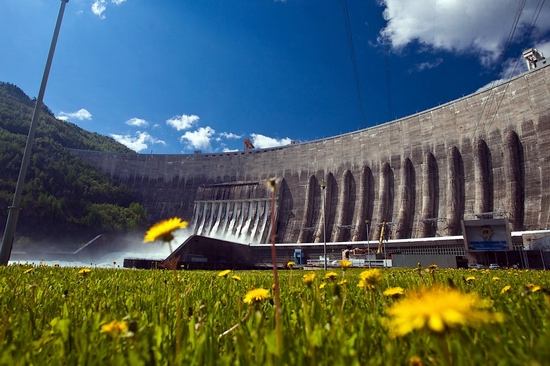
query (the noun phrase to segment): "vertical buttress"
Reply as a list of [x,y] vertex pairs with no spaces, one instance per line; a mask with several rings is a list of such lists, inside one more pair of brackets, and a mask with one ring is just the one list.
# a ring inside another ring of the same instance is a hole
[[432,153],[426,153],[424,160],[423,168],[422,197],[422,202],[421,225],[419,237],[434,237],[436,232],[438,219],[436,213],[436,198],[437,170],[437,163]]
[[[391,191],[391,168],[388,162],[385,162],[382,166],[380,173],[379,188],[379,195],[378,210],[377,217],[378,223],[387,222],[391,221],[390,213]],[[377,226],[374,231],[375,233],[374,238],[378,239],[380,235],[381,226]]]
[[412,223],[414,215],[415,197],[415,192],[414,188],[415,184],[414,172],[414,168],[409,158],[403,159],[401,170],[399,211],[395,233],[395,239],[401,239],[410,238],[412,230]]
[[525,186],[523,170],[523,150],[518,136],[514,131],[510,131],[505,134],[504,141],[504,158],[506,190],[507,194],[506,201],[506,210],[512,230],[517,231],[524,229],[524,208]]
[[474,213],[487,213],[492,211],[490,186],[490,159],[488,146],[483,139],[478,140],[474,149],[474,170],[475,190]]
[[300,231],[297,243],[306,243],[310,241],[311,237],[311,230],[314,201],[315,185],[318,183],[314,175],[311,175],[308,180],[306,191],[304,207],[304,214],[302,219]]
[[447,156],[447,165],[448,169],[447,180],[447,215],[446,213],[447,222],[446,235],[452,236],[459,235],[460,231],[461,210],[461,196],[463,183],[462,181],[463,177],[461,172],[462,168],[461,166],[462,162],[460,153],[457,147],[455,146],[449,149]]
[[366,225],[364,221],[367,217],[367,205],[370,201],[368,196],[370,191],[370,182],[368,178],[370,171],[369,167],[365,166],[362,170],[360,176],[360,183],[357,198],[356,214],[355,219],[353,224],[355,229],[354,235],[352,236],[351,241],[358,241],[366,239],[367,241],[366,234]]
[[345,227],[349,224],[348,220],[349,216],[350,192],[351,179],[352,175],[350,170],[346,169],[342,175],[342,183],[340,187],[336,209],[335,221],[332,239],[333,242],[341,242],[348,239],[345,234],[349,232],[349,228]]

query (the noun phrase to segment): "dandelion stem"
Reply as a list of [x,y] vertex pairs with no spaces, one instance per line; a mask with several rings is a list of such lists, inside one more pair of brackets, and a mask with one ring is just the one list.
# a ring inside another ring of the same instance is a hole
[[230,328],[225,331],[221,334],[220,334],[218,338],[220,338],[228,334],[237,328],[242,322],[246,321],[251,314],[252,312],[252,306],[250,306],[247,313],[246,314],[241,320]]

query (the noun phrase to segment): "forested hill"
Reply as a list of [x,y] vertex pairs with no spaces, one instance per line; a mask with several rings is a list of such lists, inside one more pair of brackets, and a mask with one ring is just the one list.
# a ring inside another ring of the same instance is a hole
[[[43,107],[36,133],[23,193],[22,206],[15,240],[21,242],[40,242],[48,239],[75,240],[83,240],[88,236],[101,233],[121,233],[143,228],[147,226],[146,213],[129,187],[114,181],[69,152],[68,148],[113,152],[136,153],[111,138],[87,131],[71,123],[56,119],[47,106]],[[9,83],[0,82],[0,219],[0,229],[3,233],[7,216],[7,207],[11,205],[35,102],[16,86]]]
[[[40,122],[36,132],[36,138],[42,138],[47,137],[66,148],[70,148],[110,152],[135,153],[134,151],[119,143],[110,137],[105,136],[84,130],[72,123],[56,119],[47,106],[43,105],[40,117]],[[36,100],[30,98],[18,87],[10,83],[0,82],[0,127],[11,133],[27,136]]]

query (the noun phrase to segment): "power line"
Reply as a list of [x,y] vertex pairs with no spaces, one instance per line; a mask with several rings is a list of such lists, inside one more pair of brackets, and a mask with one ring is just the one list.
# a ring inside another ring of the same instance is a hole
[[[511,43],[518,25],[522,13],[526,2],[526,0],[521,0],[518,5],[515,17],[507,39],[504,45],[503,50],[498,58],[498,62],[502,68],[503,61],[506,56],[509,47]],[[485,110],[489,104],[493,102],[493,98],[492,97],[495,93],[495,89],[492,88],[495,86],[496,80],[491,86],[491,90],[488,97],[482,107],[482,109],[476,122],[476,126],[474,130],[474,134],[477,134],[478,129]],[[492,119],[496,116],[500,103],[498,103],[497,108],[489,125],[492,123]],[[504,97],[505,93],[503,93],[502,98]]]
[[352,33],[350,24],[348,8],[347,4],[347,0],[341,0],[343,11],[344,21],[346,28],[347,37],[349,46],[352,65],[355,81],[360,112],[361,121],[366,128],[367,123],[364,111],[362,94],[361,91],[360,81],[358,73]]
[[[534,29],[539,16],[545,3],[545,0],[540,0],[534,12],[530,23],[529,30],[526,36],[522,45],[522,49],[526,49],[527,42],[530,42],[531,36]],[[506,51],[507,51],[512,41],[514,34],[519,22],[526,0],[523,0],[519,5],[511,32],[501,57],[501,59],[504,59]],[[487,131],[493,123],[499,109],[504,99],[507,90],[509,86],[509,83],[507,83],[504,92],[499,100],[498,100],[496,108],[492,116],[490,121],[486,127]],[[521,59],[518,57],[514,65],[513,69],[512,74],[515,74],[515,72]],[[481,114],[480,117],[481,120]]]
[[388,113],[388,121],[392,120],[393,111],[392,113],[392,103],[391,82],[390,57],[390,50],[388,45],[385,41],[384,43],[385,51],[386,73],[387,91]]

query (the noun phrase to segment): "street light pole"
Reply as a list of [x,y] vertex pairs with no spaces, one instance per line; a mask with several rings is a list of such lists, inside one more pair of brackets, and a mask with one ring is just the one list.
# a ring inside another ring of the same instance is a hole
[[45,68],[38,96],[36,102],[27,139],[15,192],[12,204],[8,209],[8,217],[0,250],[0,265],[7,265],[10,257],[14,239],[15,231],[19,214],[21,208],[20,205],[23,187],[30,159],[35,132],[37,127],[48,78],[63,17],[65,7],[69,0],[61,0],[61,4]]
[[323,250],[324,255],[323,259],[324,265],[324,269],[326,272],[327,268],[327,252],[326,248],[327,244],[326,235],[326,181],[323,180],[321,183],[322,195],[322,199],[323,205],[322,203],[323,211],[323,228],[324,252]]
[[371,268],[370,254],[370,250],[369,233],[369,220],[365,220],[366,228],[366,234],[367,246],[368,250],[367,253],[369,268]]

